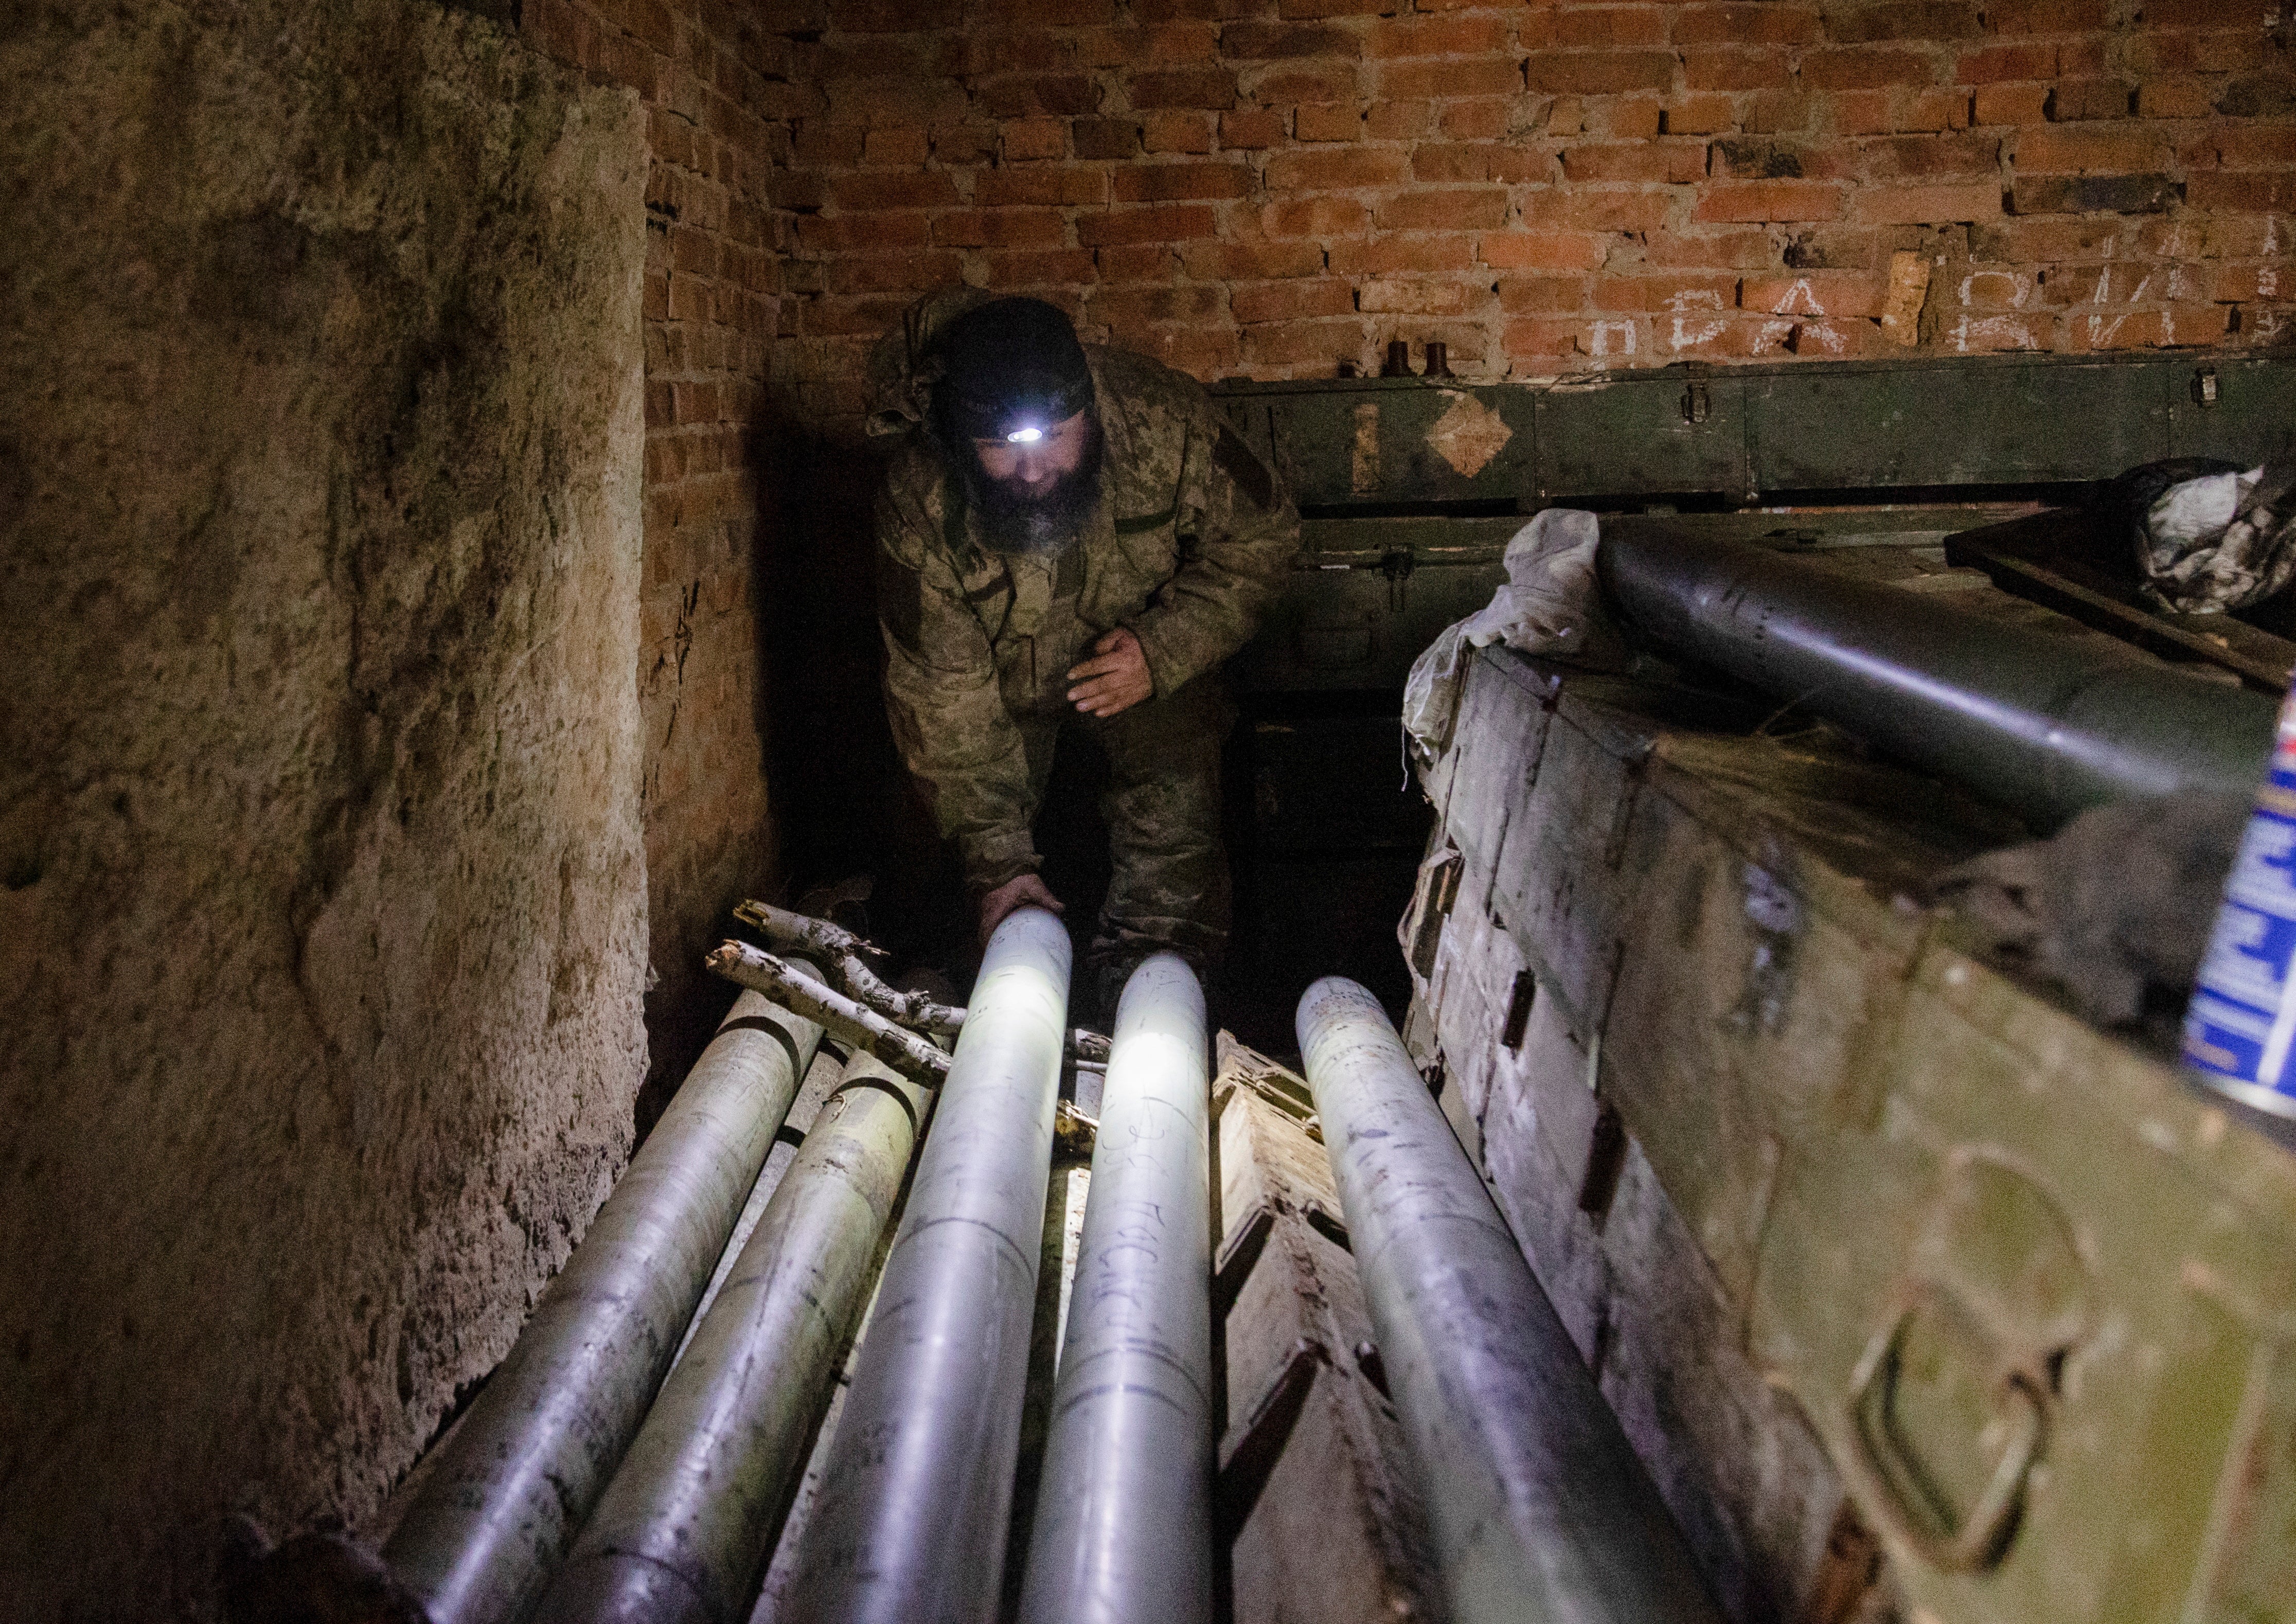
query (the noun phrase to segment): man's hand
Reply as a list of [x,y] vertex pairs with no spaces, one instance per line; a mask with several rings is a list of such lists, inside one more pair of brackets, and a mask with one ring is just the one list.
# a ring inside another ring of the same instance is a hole
[[1076,684],[1066,694],[1080,711],[1101,718],[1111,717],[1152,696],[1153,686],[1144,653],[1136,635],[1120,626],[1102,636],[1094,645],[1095,657],[1077,665],[1066,674]]
[[1024,906],[1040,906],[1057,915],[1064,912],[1063,906],[1050,891],[1037,874],[1029,873],[1020,875],[985,895],[980,901],[979,937],[983,947],[998,924],[1012,913]]

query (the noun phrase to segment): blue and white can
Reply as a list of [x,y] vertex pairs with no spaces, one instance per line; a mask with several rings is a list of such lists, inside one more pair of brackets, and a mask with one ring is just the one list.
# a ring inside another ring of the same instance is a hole
[[2281,1115],[2296,1117],[2296,1076],[2289,1066],[2292,1042],[2296,1042],[2296,690],[2281,708],[2269,769],[2251,813],[2187,1010],[2182,1044],[2183,1060],[2202,1080],[2249,1105]]

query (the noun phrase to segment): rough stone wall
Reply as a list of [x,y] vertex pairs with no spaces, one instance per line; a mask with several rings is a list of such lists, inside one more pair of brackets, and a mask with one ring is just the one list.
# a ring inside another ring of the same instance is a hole
[[[2296,190],[2296,72],[2286,0],[1695,0],[1692,3],[1495,4],[1450,0],[778,0],[803,90],[776,195],[795,217],[775,375],[802,419],[848,422],[858,412],[857,356],[917,290],[961,280],[1054,298],[1092,330],[1201,375],[1329,376],[1342,361],[1371,367],[1390,337],[1446,341],[1454,371],[1485,379],[1674,362],[1872,356],[1905,340],[1943,353],[2282,341],[2289,336]],[[1896,253],[1915,285],[1906,322],[1882,324]]]
[[0,244],[0,1614],[11,1620],[128,1620],[203,1613],[225,1517],[243,1512],[273,1532],[370,1508],[466,1382],[491,1368],[627,1155],[644,1058],[645,913],[637,694],[644,122],[628,94],[590,88],[476,18],[399,0],[159,0],[18,8],[0,41],[0,191],[11,226]]
[[754,7],[714,0],[524,0],[521,30],[529,43],[602,82],[636,88],[645,110],[651,156],[645,193],[646,492],[640,681],[645,742],[645,823],[654,986],[646,1001],[652,1068],[648,1111],[680,1080],[734,995],[700,970],[701,956],[724,935],[730,906],[745,896],[773,893],[777,879],[775,816],[767,791],[763,678],[772,601],[760,554],[760,507],[766,497],[765,388],[777,316],[777,269],[766,186],[772,132],[799,102],[788,78],[791,47]]

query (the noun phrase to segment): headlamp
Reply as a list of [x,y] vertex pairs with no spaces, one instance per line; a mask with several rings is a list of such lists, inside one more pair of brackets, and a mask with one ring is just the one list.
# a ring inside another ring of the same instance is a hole
[[1044,430],[1035,426],[1025,426],[1012,431],[1004,437],[1008,443],[1029,445],[1036,444],[1044,439]]

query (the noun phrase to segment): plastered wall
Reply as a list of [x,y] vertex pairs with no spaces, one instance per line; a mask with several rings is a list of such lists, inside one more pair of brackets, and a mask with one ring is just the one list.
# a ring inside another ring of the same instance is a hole
[[398,0],[168,0],[21,11],[0,41],[0,1617],[119,1620],[204,1613],[225,1519],[242,1513],[274,1535],[372,1508],[463,1385],[492,1367],[627,1156],[645,1053],[640,997],[647,956],[638,667],[646,119],[628,91],[592,89],[480,18]]
[[1454,371],[1483,380],[1701,361],[2283,343],[2289,339],[2296,108],[2289,8],[2279,0],[1734,0],[1613,4],[1380,0],[779,0],[808,98],[789,119],[777,196],[793,221],[775,382],[806,422],[857,420],[857,356],[916,291],[959,280],[1054,299],[1092,331],[1202,376],[1309,377],[1376,365],[1388,339],[1446,342]]
[[768,669],[788,628],[776,619],[780,561],[760,557],[771,537],[760,523],[772,487],[766,387],[778,311],[778,267],[767,195],[769,132],[802,99],[791,80],[794,47],[758,6],[717,0],[527,0],[517,9],[521,39],[597,83],[635,89],[644,108],[648,147],[643,323],[646,382],[644,556],[639,652],[652,985],[646,1002],[652,1077],[641,1113],[651,1120],[731,1001],[731,990],[700,970],[701,956],[726,933],[731,906],[746,896],[777,894],[779,807],[767,792]]

